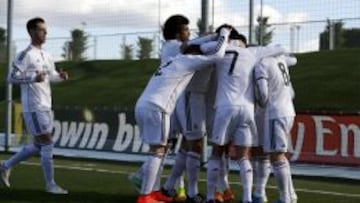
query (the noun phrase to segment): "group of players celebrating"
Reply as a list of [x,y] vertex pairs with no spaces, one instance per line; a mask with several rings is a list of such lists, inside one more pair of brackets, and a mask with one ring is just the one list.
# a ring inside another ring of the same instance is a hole
[[[289,162],[286,157],[288,139],[295,115],[293,103],[294,92],[290,80],[288,67],[296,64],[296,58],[292,56],[281,46],[247,46],[246,37],[238,32],[233,26],[226,24],[219,27],[216,32],[190,40],[189,21],[184,15],[173,15],[167,19],[163,27],[163,36],[166,41],[162,49],[160,66],[150,79],[145,89],[136,103],[135,114],[141,137],[145,143],[149,144],[151,153],[137,173],[130,176],[133,182],[137,181],[140,194],[136,203],[184,202],[195,203],[235,202],[235,196],[229,185],[228,176],[229,157],[236,161],[239,167],[242,186],[242,203],[268,202],[265,190],[267,180],[272,169],[278,187],[279,195],[278,203],[295,203],[297,198],[292,181]],[[183,136],[181,147],[177,153],[171,173],[164,184],[160,184],[163,160],[167,153],[169,140],[179,134]],[[212,152],[207,163],[206,196],[200,195],[198,188],[198,183],[203,147],[203,138],[206,134],[212,147]],[[183,185],[183,172],[187,179],[186,194],[176,193],[176,184]],[[253,182],[255,182],[255,188],[253,192]]]

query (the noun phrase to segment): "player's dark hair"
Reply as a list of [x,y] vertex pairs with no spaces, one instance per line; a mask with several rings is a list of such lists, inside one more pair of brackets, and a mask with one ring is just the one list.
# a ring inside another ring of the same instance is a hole
[[44,19],[39,17],[34,17],[36,18],[33,18],[29,20],[28,21],[26,25],[26,27],[29,34],[31,32],[29,31],[37,28],[37,24],[40,23],[45,23],[45,20]]
[[173,15],[169,17],[164,24],[163,29],[163,36],[165,40],[177,39],[176,38],[176,34],[180,32],[181,32],[182,26],[184,25],[188,25],[189,23],[189,19],[182,15]]
[[184,49],[183,54],[203,54],[203,52],[201,50],[200,45],[194,44],[192,44],[188,46]]
[[231,30],[229,37],[230,40],[238,40],[242,41],[246,46],[247,42],[247,38],[244,35],[239,33],[233,26],[226,24],[224,24],[220,26],[216,29],[216,33],[218,33],[219,34],[221,29],[225,27],[226,28],[230,28]]
[[223,24],[221,25],[214,31],[218,34],[220,34],[220,30],[223,28],[228,28],[234,30],[232,29],[236,29],[234,27],[228,24]]
[[229,35],[229,39],[235,39],[242,41],[246,46],[247,42],[247,39],[243,34],[237,33],[238,34],[234,34],[233,38],[231,38]]

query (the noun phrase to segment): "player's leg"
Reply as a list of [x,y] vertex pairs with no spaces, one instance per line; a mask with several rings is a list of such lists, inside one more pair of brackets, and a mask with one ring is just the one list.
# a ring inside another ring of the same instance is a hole
[[268,155],[263,154],[262,149],[263,148],[252,148],[251,151],[251,155],[253,162],[254,178],[255,188],[254,186],[253,201],[254,203],[261,202],[267,202],[266,187],[271,171],[271,165],[270,160]]
[[233,120],[233,116],[235,112],[230,108],[219,108],[215,110],[212,131],[210,137],[210,142],[213,147],[212,152],[208,161],[207,172],[207,196],[206,194],[207,201],[215,201],[216,188],[218,187],[219,179],[222,178],[219,173],[222,167],[222,163],[221,165],[223,154],[225,153],[227,144],[230,142],[230,138],[231,132],[233,132],[231,124]]
[[254,181],[255,185],[253,197],[253,203],[263,202],[267,202],[266,187],[267,182],[271,172],[271,166],[270,159],[268,155],[264,153],[263,147],[264,139],[264,133],[265,109],[258,106],[256,106],[255,113],[255,118],[257,130],[257,134],[253,136],[253,146],[251,150],[251,158],[253,166],[254,174]]
[[167,143],[169,130],[169,115],[163,112],[159,109],[155,107],[150,108],[146,107],[136,107],[135,112],[136,120],[139,127],[141,137],[144,142],[150,145],[150,154],[144,164],[143,177],[140,195],[137,200],[137,203],[158,203],[163,201],[170,202],[172,201],[172,198],[168,198],[163,196],[160,192],[153,191],[154,185],[158,176],[161,163],[166,150]]
[[188,141],[189,146],[189,150],[187,153],[186,168],[188,181],[187,194],[188,198],[188,202],[197,202],[202,201],[202,196],[199,194],[198,183],[199,176],[201,164],[202,141],[201,139],[197,139],[197,140]]
[[217,191],[215,195],[215,200],[227,202],[232,202],[235,200],[235,196],[231,189],[229,182],[228,175],[229,171],[230,153],[230,149],[231,145],[229,144],[225,146],[224,153],[221,160],[221,167],[219,172],[218,187]]
[[53,114],[50,110],[45,112],[37,112],[33,114],[34,118],[37,122],[38,126],[37,127],[40,134],[38,134],[34,137],[34,141],[36,145],[40,146],[40,160],[42,167],[46,185],[46,191],[50,193],[57,194],[67,194],[68,192],[56,184],[54,179],[53,156],[53,144],[52,140],[53,122]]
[[219,172],[221,165],[221,157],[223,153],[224,149],[224,147],[216,144],[211,145],[213,146],[212,152],[208,161],[207,172],[207,190],[206,199],[209,203],[209,201],[214,201],[214,199],[218,182],[219,176]]
[[180,197],[177,191],[178,182],[181,178],[186,166],[186,145],[185,147],[183,140],[179,150],[176,154],[175,158],[175,162],[173,166],[170,174],[166,180],[162,188],[162,192],[167,196],[170,196],[174,198],[177,202],[181,202],[186,200],[186,195],[184,194]]
[[282,118],[276,119],[268,120],[267,125],[268,136],[266,136],[265,145],[264,150],[269,152],[273,169],[274,175],[278,186],[279,194],[279,201],[287,203],[291,201],[290,192],[290,179],[291,175],[290,166],[285,154],[287,151],[287,137],[290,132],[292,126],[293,118]]
[[253,135],[257,134],[256,127],[253,112],[249,109],[244,108],[240,108],[239,110],[237,127],[232,140],[234,147],[235,145],[236,153],[238,158],[237,162],[240,170],[240,175],[242,183],[243,193],[242,202],[252,202],[252,196],[253,174],[253,169],[250,160],[250,150],[252,145],[253,139]]
[[205,110],[206,112],[204,94],[191,92],[188,104],[187,115],[186,122],[187,120],[187,126],[185,135],[187,142],[188,149],[186,163],[186,172],[188,180],[187,194],[188,198],[188,202],[203,202],[203,197],[199,194],[198,183],[199,176],[201,164],[201,156],[203,149],[203,138],[206,132],[206,121]]
[[[3,161],[0,165],[1,181],[6,187],[10,187],[10,182],[9,180],[11,168],[22,161],[26,160],[32,156],[33,155],[39,153],[40,149],[40,146],[34,143],[26,145],[21,149],[21,150],[12,156],[7,160]],[[31,135],[35,135],[40,133],[40,130],[35,112],[34,113],[30,112],[25,112],[27,113],[23,113],[24,122],[25,122],[27,130]]]

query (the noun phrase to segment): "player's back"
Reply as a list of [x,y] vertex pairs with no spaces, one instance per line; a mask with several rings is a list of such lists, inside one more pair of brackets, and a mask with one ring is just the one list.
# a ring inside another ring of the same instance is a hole
[[160,56],[160,64],[163,64],[167,62],[172,58],[181,53],[180,46],[181,48],[182,42],[180,41],[175,39],[173,40],[167,40],[163,45]]
[[179,96],[184,90],[189,83],[195,72],[202,69],[210,66],[214,61],[216,57],[207,56],[201,55],[184,55],[180,54],[182,55],[178,55],[159,68],[151,78],[149,82],[141,96],[138,102],[140,104],[144,102],[154,104],[162,108],[167,112],[171,112]]
[[273,57],[269,57],[260,62],[263,63],[263,67],[267,68],[268,76],[269,90],[269,94],[268,103],[267,107],[271,117],[276,117],[295,116],[295,111],[293,105],[292,98],[294,93],[290,79],[289,71],[284,55]]
[[253,105],[254,101],[253,71],[255,60],[256,62],[254,55],[250,51],[245,48],[229,45],[226,50],[224,58],[216,62],[216,66],[217,80],[218,82],[216,98],[215,107],[222,106],[237,105]]

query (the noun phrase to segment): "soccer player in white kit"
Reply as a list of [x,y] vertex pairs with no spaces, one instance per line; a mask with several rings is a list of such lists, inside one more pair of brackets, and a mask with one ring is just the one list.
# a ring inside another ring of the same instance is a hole
[[252,135],[256,133],[256,129],[254,119],[254,101],[252,77],[253,69],[256,60],[254,55],[245,48],[245,44],[241,44],[236,41],[230,39],[224,58],[217,61],[215,70],[217,75],[217,90],[215,104],[215,116],[210,140],[213,146],[213,150],[208,162],[207,175],[207,203],[215,202],[214,196],[222,158],[228,144],[232,142],[236,147],[239,159],[238,162],[240,169],[240,174],[243,186],[243,203],[251,202],[252,170],[249,160],[248,152],[251,145]]
[[269,153],[273,170],[277,183],[280,196],[279,200],[275,201],[278,203],[289,203],[298,201],[293,187],[289,162],[285,155],[288,148],[288,140],[295,116],[295,111],[293,103],[294,91],[291,84],[288,66],[296,64],[296,58],[284,55],[273,57],[269,57],[262,59],[255,69],[255,74],[256,84],[258,88],[258,95],[257,97],[261,106],[265,109],[264,129],[263,148],[265,153]]
[[9,82],[20,85],[21,89],[21,100],[24,120],[28,131],[33,137],[34,142],[25,146],[19,152],[0,164],[1,179],[5,186],[10,187],[9,177],[11,168],[20,162],[29,158],[35,154],[40,153],[40,159],[45,179],[47,192],[55,194],[67,194],[68,192],[56,184],[54,179],[53,160],[53,144],[52,140],[53,126],[53,120],[52,103],[50,83],[67,80],[69,75],[64,71],[56,72],[54,62],[51,56],[41,46],[45,42],[47,31],[45,21],[39,17],[28,20],[27,25],[27,30],[31,38],[31,44],[23,51],[17,55],[8,77]]
[[[176,102],[179,96],[184,90],[190,81],[193,75],[196,71],[207,67],[224,55],[229,32],[229,29],[223,28],[214,47],[215,53],[210,55],[209,52],[207,56],[203,55],[179,55],[161,66],[155,73],[150,80],[144,91],[141,95],[136,104],[135,111],[135,115],[140,131],[140,135],[145,143],[149,144],[151,154],[147,160],[142,183],[141,194],[137,199],[137,203],[157,203],[165,200],[158,200],[156,195],[152,195],[153,189],[160,166],[162,157],[165,153],[169,132],[169,116],[174,110]],[[193,48],[197,47],[204,51],[205,47],[209,48],[209,43],[198,46],[188,46],[189,53],[194,50]],[[167,199],[166,202],[172,201],[172,199]]]
[[[166,41],[163,45],[160,56],[160,64],[164,64],[177,55],[181,53],[181,50],[189,39],[190,33],[188,25],[190,21],[186,17],[182,15],[177,14],[169,17],[165,22],[163,28],[163,36]],[[176,134],[180,134],[183,133],[183,126],[186,126],[180,123],[175,112],[170,117],[170,138]],[[138,190],[140,190],[144,167],[146,167],[144,164],[136,174],[130,174],[129,179]],[[179,189],[178,193],[175,198],[185,200],[186,198],[183,180],[182,178],[175,178],[179,183]],[[154,190],[160,190],[160,173],[156,183],[154,186]],[[173,167],[178,167],[177,165]],[[172,176],[170,174],[170,179]],[[181,154],[176,155],[180,156]],[[179,159],[179,157],[176,158]]]
[[[179,121],[180,131],[184,138],[179,151],[176,155],[175,162],[170,175],[164,185],[162,190],[166,193],[169,193],[169,191],[174,190],[175,181],[180,178],[182,173],[186,170],[187,180],[186,202],[193,203],[202,202],[204,198],[199,192],[198,187],[198,178],[200,170],[203,136],[204,138],[206,132],[205,99],[205,94],[208,88],[208,84],[213,68],[211,67],[197,71],[194,75],[186,89],[180,97],[177,103],[175,111],[176,117]],[[187,42],[187,45],[198,44],[204,41],[210,41],[216,38],[216,34],[209,34],[209,35],[191,40]]]

